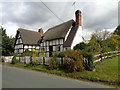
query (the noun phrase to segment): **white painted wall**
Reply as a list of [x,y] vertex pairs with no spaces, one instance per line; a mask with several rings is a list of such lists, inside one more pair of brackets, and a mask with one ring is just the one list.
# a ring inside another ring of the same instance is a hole
[[23,44],[19,44],[21,45],[15,45],[15,49],[22,48],[23,48]]
[[82,26],[79,26],[75,36],[72,43],[71,48],[72,50],[74,46],[79,43],[83,41],[82,36]]

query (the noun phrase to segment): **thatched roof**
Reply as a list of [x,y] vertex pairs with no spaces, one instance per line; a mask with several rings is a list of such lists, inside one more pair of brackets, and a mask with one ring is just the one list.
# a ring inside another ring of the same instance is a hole
[[41,38],[40,33],[38,32],[33,31],[20,28],[17,30],[17,33],[20,33],[23,43],[24,44],[28,44],[33,45],[38,44],[38,42]]
[[69,30],[73,24],[74,22],[74,20],[70,20],[66,22],[51,28],[47,30],[43,36],[43,41],[52,40],[61,38],[65,38],[66,35]]
[[74,38],[78,29],[78,26],[73,26],[75,27],[72,27],[70,32],[67,38],[67,39],[64,43],[64,47],[70,47],[72,44]]

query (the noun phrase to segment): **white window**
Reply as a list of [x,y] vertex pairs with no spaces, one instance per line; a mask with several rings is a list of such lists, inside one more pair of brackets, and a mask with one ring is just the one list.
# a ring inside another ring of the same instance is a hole
[[41,46],[43,46],[43,43],[41,43]]
[[59,43],[58,38],[56,41],[56,45],[60,44]]
[[49,47],[47,47],[47,51],[49,51]]
[[32,49],[35,49],[35,46],[32,46]]
[[32,46],[29,46],[29,48],[32,48]]
[[60,45],[56,46],[56,51],[60,51],[60,46],[58,46]]
[[50,41],[50,45],[52,45],[52,41]]
[[60,39],[60,44],[63,44],[63,39]]
[[49,46],[49,42],[47,40],[47,46]]
[[46,46],[46,42],[44,42],[44,46]]
[[53,40],[53,45],[55,45],[55,40]]
[[39,49],[39,46],[36,46],[36,49]]
[[15,49],[19,48],[23,48],[23,47],[22,43],[21,45],[17,45],[16,44]]
[[25,45],[24,48],[29,48],[29,46]]

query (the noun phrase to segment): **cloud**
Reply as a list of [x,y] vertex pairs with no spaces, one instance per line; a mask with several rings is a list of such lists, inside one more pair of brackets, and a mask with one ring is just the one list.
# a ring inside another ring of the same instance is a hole
[[[39,2],[8,2],[2,3],[1,2],[0,7],[2,7],[2,11],[0,9],[0,12],[2,12],[2,16],[0,14],[0,16],[2,19],[3,26],[7,29],[7,34],[10,35],[15,35],[17,29],[15,28],[17,27],[29,29],[36,31],[37,31],[37,29],[42,27],[45,31],[50,28],[58,24],[59,24],[63,23],[53,14],[54,13],[65,22],[71,19],[75,19],[74,9],[73,2],[74,1],[69,2],[43,2],[54,12],[52,14],[49,9],[44,6],[43,3]],[[80,0],[83,2],[76,1],[75,8],[81,10],[83,14],[83,33],[84,31],[86,35],[83,35],[87,38],[88,38],[90,37],[90,33],[94,32],[96,30],[100,30],[104,28],[113,28],[117,26],[119,24],[117,23],[118,17],[117,0],[114,1],[116,2],[111,2],[108,0],[104,0],[106,1],[102,2],[98,0],[96,1],[92,0],[92,2],[88,2],[85,0]]]

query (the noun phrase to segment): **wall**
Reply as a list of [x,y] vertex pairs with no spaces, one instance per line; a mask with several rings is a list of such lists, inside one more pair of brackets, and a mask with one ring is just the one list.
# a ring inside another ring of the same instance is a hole
[[[40,49],[40,50],[41,55],[43,51],[45,55],[43,56],[48,57],[49,57],[49,55],[51,51],[54,52],[59,51],[63,51],[63,44],[64,40],[62,39],[55,39],[57,40],[46,41],[42,43],[41,42]],[[53,49],[51,50],[50,51],[50,47],[51,45]]]
[[82,36],[82,26],[79,26],[75,36],[72,43],[71,48],[72,50],[74,46],[79,43],[83,41]]

